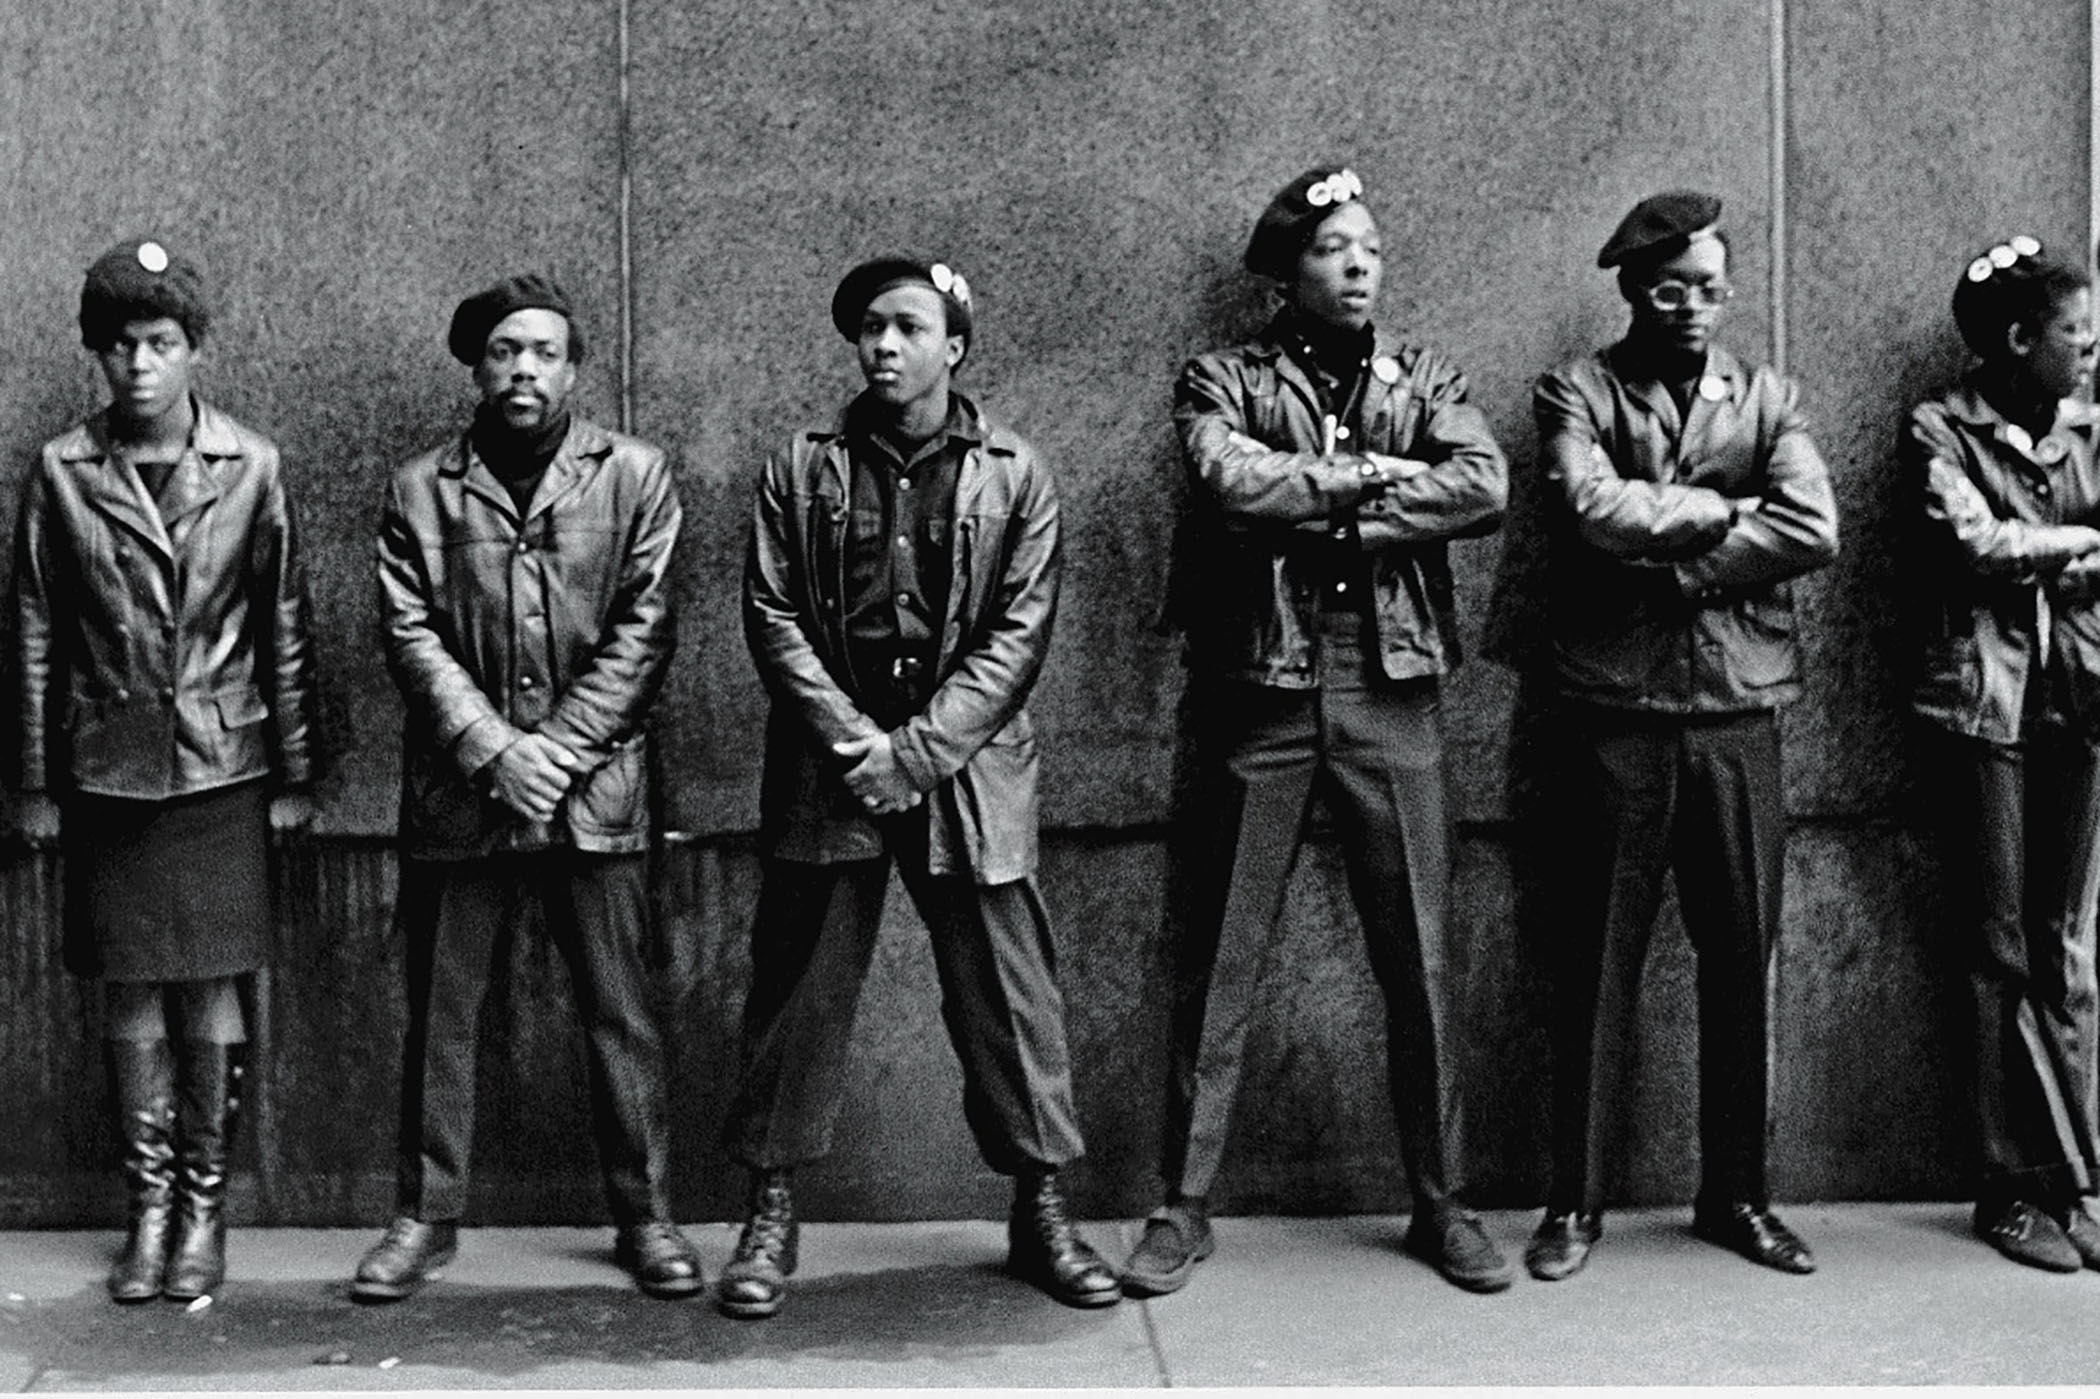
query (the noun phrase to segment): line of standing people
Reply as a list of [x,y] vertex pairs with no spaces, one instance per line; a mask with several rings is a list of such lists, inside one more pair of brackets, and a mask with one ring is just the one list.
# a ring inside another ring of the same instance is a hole
[[[793,1173],[826,1155],[892,865],[928,927],[970,1127],[988,1164],[1015,1180],[1009,1270],[1077,1307],[1178,1290],[1216,1246],[1208,1212],[1260,979],[1315,793],[1335,811],[1372,968],[1385,998],[1391,1094],[1414,1211],[1404,1246],[1461,1288],[1501,1291],[1515,1272],[1462,1201],[1453,1148],[1459,1109],[1439,683],[1460,659],[1448,545],[1498,528],[1508,469],[1455,364],[1373,328],[1383,245],[1355,172],[1322,166],[1287,184],[1260,215],[1244,261],[1283,302],[1254,341],[1192,359],[1174,392],[1192,496],[1178,616],[1190,646],[1197,860],[1177,943],[1161,1204],[1120,1269],[1091,1250],[1070,1219],[1058,1172],[1082,1153],[1049,918],[1037,886],[1037,752],[1027,703],[1049,643],[1062,565],[1054,479],[1029,444],[954,387],[976,328],[969,282],[944,263],[881,257],[847,273],[830,307],[868,385],[829,425],[794,432],[761,473],[744,577],[745,634],[772,700],[762,792],[763,873],[730,1145],[752,1174],[749,1214],[715,1302],[739,1318],[776,1313],[800,1256]],[[1766,1171],[1769,968],[1780,919],[1784,837],[1776,711],[1802,688],[1789,583],[1835,556],[1836,507],[1791,381],[1711,342],[1732,288],[1719,200],[1680,190],[1637,204],[1600,252],[1631,312],[1624,338],[1541,378],[1537,390],[1555,687],[1542,870],[1554,899],[1552,1190],[1524,1263],[1547,1281],[1580,1270],[1601,1234],[1639,976],[1666,876],[1673,873],[1699,964],[1703,1237],[1787,1273],[1813,1269],[1809,1248],[1771,1213]],[[561,287],[527,274],[461,302],[447,340],[481,393],[472,423],[391,476],[377,543],[385,657],[404,698],[401,903],[409,957],[395,1220],[355,1270],[356,1296],[405,1298],[454,1256],[470,1171],[476,1025],[505,925],[535,899],[570,970],[618,1259],[653,1296],[694,1295],[702,1263],[668,1215],[663,1045],[646,993],[647,718],[675,642],[668,565],[682,521],[665,453],[570,412],[585,331]],[[194,394],[210,306],[196,268],[158,241],[116,246],[88,269],[79,324],[113,401],[45,449],[24,484],[16,547],[22,833],[67,852],[67,965],[105,983],[109,1078],[121,1125],[131,1222],[108,1282],[118,1300],[206,1295],[224,1276],[224,1186],[248,1035],[241,980],[269,957],[267,844],[311,819],[313,687],[304,581],[275,448]],[[2100,852],[2100,766],[2086,723],[2100,689],[2100,419],[2085,401],[2095,354],[2085,278],[2022,237],[1992,248],[1963,271],[1954,310],[1979,367],[1912,418],[1902,464],[1931,601],[1916,708],[1944,740],[1954,859],[1983,868],[1970,894],[1983,1236],[2017,1260],[2064,1271],[2100,1264],[2094,1221],[2093,910]]]

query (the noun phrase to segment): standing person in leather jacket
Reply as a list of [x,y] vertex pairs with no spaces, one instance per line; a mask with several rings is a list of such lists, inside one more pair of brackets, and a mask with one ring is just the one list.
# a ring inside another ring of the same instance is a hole
[[1118,1282],[1069,1221],[1057,1172],[1081,1153],[1051,929],[1037,886],[1037,753],[1027,702],[1048,646],[1062,568],[1054,481],[1029,445],[951,387],[975,329],[969,283],[945,264],[890,257],[863,263],[844,276],[831,303],[833,326],[856,347],[867,386],[830,428],[799,432],[767,465],[759,483],[744,594],[745,635],[771,698],[762,798],[764,878],[752,930],[753,981],[745,1013],[743,1086],[730,1114],[730,1151],[753,1170],[751,1214],[716,1294],[724,1314],[751,1319],[776,1313],[799,1255],[791,1172],[826,1155],[844,1084],[854,1010],[872,956],[892,864],[929,929],[949,1036],[963,1067],[965,1116],[988,1165],[1015,1178],[1008,1270],[1071,1306],[1114,1304]]
[[396,1219],[356,1270],[355,1294],[381,1300],[406,1297],[455,1253],[473,1135],[476,1027],[506,924],[525,897],[539,900],[548,933],[566,962],[589,1047],[590,1093],[604,1185],[617,1231],[615,1257],[650,1295],[679,1298],[702,1288],[699,1258],[668,1216],[665,1065],[643,957],[649,918],[646,718],[661,686],[675,638],[667,575],[682,516],[663,451],[572,415],[568,405],[586,349],[582,330],[562,289],[542,276],[508,278],[459,304],[447,340],[454,357],[471,367],[483,401],[465,432],[401,466],[388,485],[378,539],[378,581],[387,661],[406,703],[401,830],[405,888],[429,903],[408,936],[409,1027],[403,1070]]
[[120,1123],[130,1204],[128,1239],[107,1280],[117,1301],[210,1295],[224,1280],[225,1187],[249,1043],[238,979],[270,961],[272,937],[267,851],[271,832],[302,828],[311,817],[311,656],[301,568],[277,447],[193,393],[211,312],[197,267],[156,240],[116,245],[87,270],[78,324],[111,390],[111,405],[46,446],[24,482],[15,557],[21,736],[18,815],[25,839],[40,848],[64,839],[67,880],[66,966],[104,983],[107,1068]]
[[1321,166],[1287,184],[1261,214],[1244,257],[1246,268],[1279,284],[1286,306],[1256,341],[1192,359],[1177,385],[1174,414],[1193,486],[1188,641],[1196,714],[1198,883],[1175,954],[1177,991],[1162,1170],[1169,1192],[1122,1271],[1133,1295],[1175,1291],[1213,1247],[1207,1197],[1223,1152],[1260,978],[1316,789],[1335,812],[1372,967],[1385,997],[1391,1095],[1414,1212],[1405,1245],[1458,1286],[1484,1292],[1508,1287],[1512,1271],[1472,1213],[1457,1202],[1453,1174],[1458,1097],[1450,1044],[1458,1011],[1446,975],[1448,844],[1438,682],[1460,660],[1446,541],[1493,531],[1506,504],[1507,466],[1459,370],[1438,351],[1381,337],[1370,322],[1383,271],[1380,234],[1354,171]]
[[1785,829],[1776,710],[1802,690],[1789,580],[1827,563],[1837,552],[1837,517],[1827,468],[1807,432],[1793,381],[1766,367],[1748,369],[1712,340],[1713,326],[1732,291],[1718,198],[1672,191],[1637,203],[1603,247],[1597,265],[1616,269],[1632,321],[1622,341],[1543,375],[1534,391],[1542,467],[1548,479],[1550,620],[1559,701],[1550,744],[1551,876],[1558,890],[1553,1024],[1553,1177],[1547,1211],[1525,1255],[1532,1275],[1553,1281],[1578,1271],[1599,1235],[1635,1023],[1637,990],[1666,876],[1674,870],[1683,920],[1698,959],[1702,1177],[1693,1226],[1700,1236],[1781,1272],[1812,1272],[1810,1250],[1770,1212],[1765,1172],[1769,967],[1780,926]]
[[1906,507],[1920,546],[1906,592],[1919,606],[1923,659],[1911,695],[1945,818],[1950,892],[1975,1014],[1975,1090],[1982,1167],[1973,1227],[2011,1260],[2059,1272],[2100,1266],[2100,1230],[2081,1204],[2100,1167],[2094,1136],[2095,897],[2100,890],[2100,416],[2087,400],[2096,353],[2087,273],[2045,255],[2038,241],[2022,235],[1995,246],[1968,263],[1953,296],[1954,319],[1977,361],[1958,386],[1912,411],[1899,448]]

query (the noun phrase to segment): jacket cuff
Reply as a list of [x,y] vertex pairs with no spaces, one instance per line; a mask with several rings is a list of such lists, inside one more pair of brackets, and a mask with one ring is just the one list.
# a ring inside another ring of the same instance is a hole
[[522,731],[496,715],[487,715],[468,726],[454,742],[452,753],[455,762],[462,774],[471,777],[480,772],[503,751],[524,736]]

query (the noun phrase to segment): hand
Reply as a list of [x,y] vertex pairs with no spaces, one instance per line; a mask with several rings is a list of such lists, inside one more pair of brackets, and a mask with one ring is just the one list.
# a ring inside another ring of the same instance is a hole
[[567,793],[577,776],[587,769],[582,759],[563,745],[540,734],[528,733],[502,751],[491,763],[491,790],[496,799],[531,821],[550,821],[561,798]]
[[1428,463],[1374,453],[1365,453],[1363,460],[1370,470],[1363,473],[1366,497],[1375,497],[1392,486],[1428,469]]
[[834,754],[855,763],[844,776],[847,786],[871,814],[882,815],[901,813],[918,804],[923,798],[897,760],[893,743],[887,732],[846,741],[833,745]]
[[20,837],[30,849],[39,850],[54,848],[59,841],[61,830],[61,817],[59,805],[44,792],[21,793],[17,799],[15,817]]
[[1745,516],[1758,510],[1762,504],[1761,496],[1733,497],[1730,501],[1730,528]]
[[302,793],[285,793],[271,798],[268,813],[269,827],[273,834],[282,837],[304,832],[312,823],[315,813],[315,805],[311,797]]

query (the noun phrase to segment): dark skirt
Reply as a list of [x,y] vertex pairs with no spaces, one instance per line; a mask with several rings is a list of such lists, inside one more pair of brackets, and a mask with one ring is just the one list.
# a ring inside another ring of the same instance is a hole
[[75,793],[64,802],[62,837],[66,871],[65,966],[78,975],[122,982],[202,980],[253,971],[267,963],[272,945],[268,864],[268,798],[263,781],[250,782],[156,802]]

